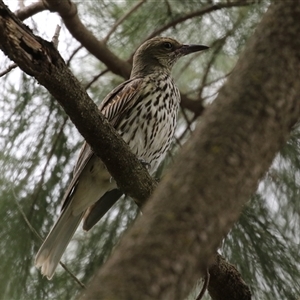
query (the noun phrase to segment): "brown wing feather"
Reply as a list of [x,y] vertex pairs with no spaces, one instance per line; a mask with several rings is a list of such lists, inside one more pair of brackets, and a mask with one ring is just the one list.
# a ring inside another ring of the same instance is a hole
[[116,88],[109,94],[107,96],[100,105],[99,108],[103,115],[108,119],[111,124],[115,127],[116,123],[120,116],[124,114],[124,112],[130,109],[137,99],[139,95],[140,86],[142,85],[143,79],[141,78],[137,78],[135,79],[131,79],[127,81],[120,85]]
[[[137,78],[135,79],[131,79],[121,84],[109,93],[102,102],[99,107],[99,109],[112,125],[112,127],[116,125],[117,121],[124,112],[132,107],[138,97],[138,92],[142,82],[142,78]],[[94,154],[90,146],[85,142],[84,142],[79,155],[76,165],[75,165],[73,178],[69,186],[64,195],[63,200],[63,204],[62,208],[63,210],[68,203],[70,198],[69,196],[73,191],[76,187],[78,179],[82,171],[85,167],[91,158]]]

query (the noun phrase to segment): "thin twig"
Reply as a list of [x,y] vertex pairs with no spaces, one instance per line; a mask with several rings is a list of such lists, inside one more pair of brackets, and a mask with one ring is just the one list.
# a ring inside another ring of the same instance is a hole
[[[31,231],[43,242],[43,240],[41,236],[39,234],[31,224],[24,212],[21,206],[17,200],[15,196],[14,199],[19,211],[23,217],[23,218]],[[64,263],[60,261],[60,264],[67,273],[83,288],[86,288],[84,284],[70,271]]]
[[[60,127],[58,132],[55,137],[53,137],[52,147],[48,153],[45,164],[41,172],[40,178],[38,182],[36,183],[34,192],[32,195],[32,206],[33,208],[40,196],[39,194],[44,184],[44,181],[48,167],[49,167],[50,161],[54,155],[60,138],[63,133],[63,131],[68,120],[68,116],[65,116],[62,124]],[[51,114],[50,112],[49,117]],[[33,210],[32,213],[34,212]]]
[[60,264],[67,273],[83,288],[86,289],[86,286],[72,273],[63,262],[60,261]]
[[97,75],[93,77],[93,79],[85,86],[85,90],[89,89],[92,84],[99,79],[102,75],[106,74],[109,70],[110,69],[106,69],[104,70]]
[[4,76],[5,75],[15,68],[19,66],[18,65],[14,63],[10,65],[7,69],[0,73],[0,77]]
[[192,12],[174,20],[165,25],[151,33],[146,39],[147,40],[160,34],[170,28],[176,26],[176,25],[185,21],[192,18],[201,16],[207,13],[208,13],[225,8],[227,8],[239,6],[247,6],[255,3],[255,1],[238,1],[236,2],[232,2],[222,3],[211,5],[199,10]]
[[71,61],[73,58],[79,51],[80,50],[84,47],[80,44],[74,51],[73,49],[73,51],[66,63],[69,68]]
[[41,236],[39,234],[31,224],[23,210],[20,204],[17,200],[16,195],[13,196],[15,196],[14,199],[19,211],[21,214],[24,220],[28,226],[29,228],[35,235],[37,237],[43,242],[43,240]]
[[148,0],[141,0],[121,17],[112,27],[105,38],[101,41],[103,41],[103,43],[107,43],[107,42],[109,38],[116,30],[119,25],[123,22],[134,12],[144,3]]
[[204,283],[202,288],[199,294],[195,300],[200,300],[202,299],[204,295],[206,290],[207,290],[209,283],[210,278],[210,274],[207,268],[206,272],[206,276],[204,278]]
[[172,10],[172,8],[168,0],[165,0],[165,1],[167,8],[167,13],[170,17],[171,16],[173,15]]
[[52,42],[54,45],[56,49],[58,46],[59,40],[59,36],[61,28],[61,27],[62,26],[58,25],[57,24],[54,35],[52,38]]
[[191,127],[192,123],[191,119],[190,121],[185,111],[185,109],[181,108],[181,112],[184,118],[187,125],[187,129],[191,132],[192,132],[192,128]]
[[[178,140],[181,145],[181,142],[188,132],[190,132],[190,127],[186,127],[185,130],[178,139]],[[192,119],[191,121],[190,119],[190,124],[194,123],[196,120],[198,116],[197,114],[194,114],[193,118]],[[198,101],[200,101],[199,99]]]
[[[15,196],[14,194],[14,199],[19,211],[21,214],[24,220],[28,226],[31,231],[43,242],[43,240],[41,236],[39,234],[31,224],[23,210],[21,206],[17,200],[16,194]],[[70,271],[64,263],[60,261],[60,264],[69,275],[83,288],[86,288],[84,284]]]
[[[210,81],[205,83],[203,87],[204,88],[212,85],[218,82],[219,81],[224,80],[231,75],[232,71],[231,71],[227,73],[226,74],[221,76],[222,77],[218,77]],[[202,98],[206,98],[208,97],[204,97]],[[187,95],[189,94],[188,92]]]
[[211,67],[217,58],[220,51],[229,37],[233,35],[238,27],[241,23],[241,18],[239,18],[235,23],[231,29],[220,39],[217,40],[212,44],[210,48],[213,49],[213,52],[209,61],[206,66],[205,71],[203,74],[200,86],[199,92],[199,96],[201,96],[203,91],[204,86],[205,88],[205,83],[208,77],[210,70],[211,72]]

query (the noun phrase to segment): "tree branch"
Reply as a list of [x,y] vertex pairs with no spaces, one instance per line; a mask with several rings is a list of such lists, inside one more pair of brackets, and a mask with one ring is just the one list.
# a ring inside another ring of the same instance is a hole
[[104,42],[98,40],[83,24],[78,16],[77,9],[76,5],[71,1],[49,0],[43,0],[48,9],[53,12],[58,12],[65,24],[67,28],[73,36],[75,38],[92,54],[105,64],[112,72],[125,78],[129,78],[131,70],[131,65],[127,62],[122,60],[108,49]]
[[174,27],[178,24],[183,22],[189,19],[202,16],[205,14],[225,8],[228,8],[242,6],[247,6],[255,3],[255,1],[248,1],[242,0],[240,1],[232,2],[220,3],[212,5],[209,5],[206,7],[197,11],[192,12],[174,20],[165,25],[151,33],[145,40],[147,40],[161,34],[163,32],[172,27]]
[[184,94],[181,93],[181,107],[184,108],[185,108],[193,112],[195,115],[197,117],[203,113],[204,109],[203,103],[203,99],[193,100],[189,98]]
[[[19,211],[21,214],[25,222],[30,230],[39,240],[43,241],[42,237],[39,234],[36,230],[31,224],[23,210],[16,196],[15,197],[14,199]],[[60,264],[64,269],[75,281],[81,288],[86,288],[84,284],[73,274],[65,264],[60,261]]]
[[131,196],[141,204],[149,197],[156,185],[156,182],[151,177],[135,156],[131,152],[128,146],[115,131],[99,111],[97,107],[87,94],[76,78],[72,74],[55,48],[52,44],[36,36],[10,12],[1,0],[0,1],[0,48],[11,59],[25,72],[30,75],[35,77],[39,83],[46,87],[49,92],[57,99],[87,142],[91,145],[94,151],[103,161],[107,167],[110,173],[125,193]]
[[44,4],[42,0],[41,0],[37,2],[20,9],[15,12],[15,14],[20,20],[24,20],[36,14],[45,10],[47,10],[47,8]]
[[1,77],[9,73],[9,72],[17,67],[18,67],[18,65],[14,63],[12,64],[5,69],[4,71],[0,72],[0,77]]

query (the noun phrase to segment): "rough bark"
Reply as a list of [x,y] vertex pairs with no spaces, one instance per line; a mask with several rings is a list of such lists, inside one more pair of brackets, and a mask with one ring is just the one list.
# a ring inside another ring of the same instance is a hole
[[288,138],[291,128],[299,118],[300,104],[300,40],[298,36],[300,31],[300,8],[297,1],[280,1],[272,4],[240,58],[235,69],[212,106],[205,111],[201,122],[177,159],[172,169],[157,188],[145,207],[143,215],[123,238],[112,256],[93,278],[87,291],[82,295],[80,299],[184,299],[198,278],[204,273],[224,235],[226,235],[239,216],[242,208],[256,188],[257,184],[269,167],[275,155]]
[[46,41],[33,34],[30,29],[19,21],[7,8],[1,0],[0,2],[0,49],[25,72],[32,76],[52,94],[56,100],[57,99],[85,139],[92,147],[94,151],[103,161],[107,167],[110,173],[124,192],[136,199],[137,203],[142,203],[149,197],[157,183],[150,176],[145,168],[131,152],[128,146],[115,131],[100,112],[95,104],[89,97],[79,82],[69,70],[53,44]]
[[251,300],[251,293],[249,288],[244,281],[241,276],[237,269],[231,264],[226,261],[221,255],[217,254],[214,263],[209,267],[210,281],[209,279],[208,291],[212,299],[213,300]]

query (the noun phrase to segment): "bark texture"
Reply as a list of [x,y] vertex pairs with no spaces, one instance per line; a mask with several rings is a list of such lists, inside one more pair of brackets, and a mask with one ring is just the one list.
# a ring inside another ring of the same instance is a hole
[[272,4],[240,58],[235,69],[212,106],[205,111],[201,122],[177,159],[172,169],[157,188],[145,207],[143,215],[122,240],[112,256],[104,266],[94,277],[81,299],[146,299],[184,299],[196,281],[211,262],[218,245],[237,219],[243,206],[255,190],[259,180],[267,170],[277,152],[289,137],[290,130],[299,118],[300,104],[300,38],[300,8],[297,1],[280,1]]
[[210,266],[209,270],[210,278],[208,287],[208,291],[210,295],[213,300],[251,300],[251,293],[249,288],[243,280],[240,273],[238,271],[233,265],[227,262],[221,255],[217,254],[214,263]]

